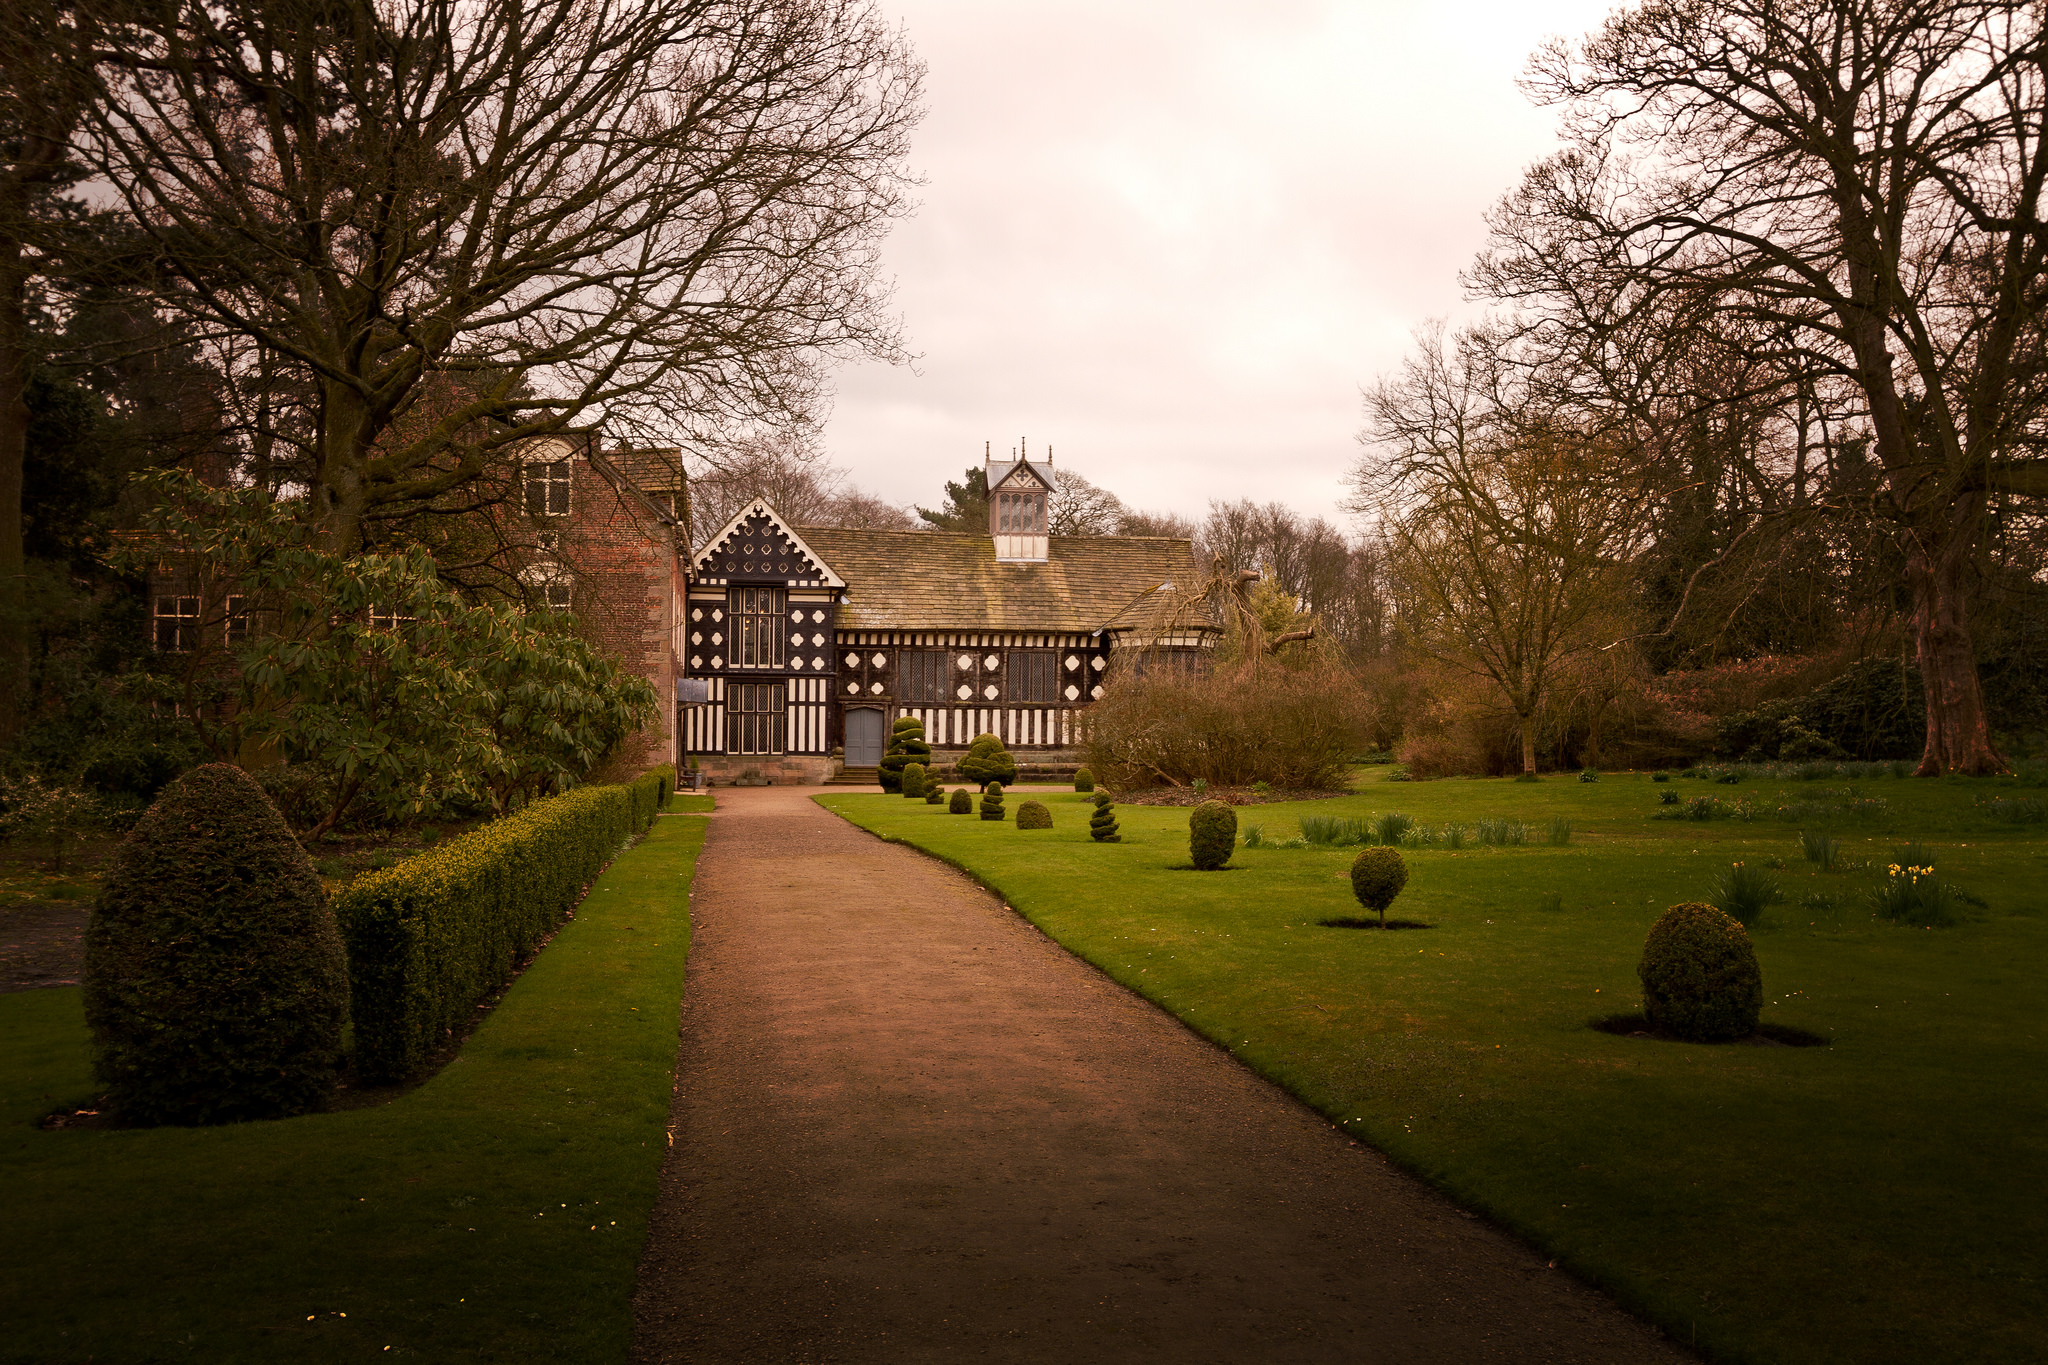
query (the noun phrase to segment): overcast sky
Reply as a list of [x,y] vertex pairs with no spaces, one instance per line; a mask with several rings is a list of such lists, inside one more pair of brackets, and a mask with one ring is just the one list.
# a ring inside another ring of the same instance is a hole
[[892,501],[936,506],[945,480],[979,458],[986,440],[1002,455],[1022,438],[1139,507],[1201,515],[1211,498],[1279,499],[1333,517],[1360,423],[1359,387],[1398,363],[1414,329],[1431,318],[1466,314],[1456,276],[1483,241],[1482,213],[1555,145],[1553,114],[1533,108],[1515,84],[1531,51],[1550,34],[1583,35],[1613,6],[1606,0],[1517,3],[1208,3],[1123,0],[885,0],[930,69],[913,162],[926,181],[916,215],[896,228],[884,251],[917,367],[845,367],[825,446],[858,484]]

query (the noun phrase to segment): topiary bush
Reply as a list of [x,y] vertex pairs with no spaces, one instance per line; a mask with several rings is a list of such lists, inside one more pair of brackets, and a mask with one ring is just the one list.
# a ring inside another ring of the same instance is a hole
[[948,805],[949,813],[959,815],[969,814],[973,811],[974,801],[972,796],[965,787],[959,787],[952,793]]
[[1671,907],[1649,931],[1638,971],[1643,990],[1644,1013],[1654,1027],[1685,1040],[1703,1042],[1728,1041],[1751,1036],[1756,1030],[1762,999],[1761,973],[1749,936],[1737,921],[1709,904],[1683,903]]
[[992,782],[1014,785],[1018,774],[1016,763],[1004,747],[999,737],[991,733],[984,733],[973,740],[967,752],[955,765],[961,778],[985,789]]
[[92,1038],[95,1072],[115,1113],[137,1124],[207,1124],[290,1115],[319,1108],[335,1087],[349,1005],[349,979],[342,940],[312,862],[256,782],[237,767],[213,763],[191,770],[166,788],[125,839],[101,888],[85,934],[84,1007]]
[[906,766],[913,762],[928,766],[932,748],[925,742],[923,723],[916,718],[907,716],[898,719],[893,725],[890,743],[878,768],[878,779],[884,791],[900,792],[902,788],[902,775]]
[[910,762],[903,767],[900,780],[901,794],[907,799],[923,798],[926,787],[926,769],[922,763]]
[[980,818],[985,821],[1000,821],[1005,818],[1003,785],[999,782],[990,782],[983,792],[979,808]]
[[1381,928],[1385,927],[1386,910],[1404,888],[1408,878],[1408,870],[1404,860],[1396,849],[1382,846],[1364,848],[1354,860],[1350,872],[1351,884],[1355,896],[1363,907],[1378,914]]
[[942,782],[928,776],[924,798],[926,805],[938,805],[946,803],[947,795]]
[[1050,829],[1053,822],[1048,808],[1043,804],[1034,800],[1028,800],[1019,806],[1015,820],[1016,827],[1020,829]]
[[1093,800],[1094,809],[1090,817],[1090,837],[1097,842],[1121,842],[1119,824],[1113,813],[1113,802],[1108,792],[1097,792]]
[[1194,867],[1203,870],[1217,870],[1227,865],[1236,844],[1237,822],[1234,810],[1220,801],[1205,800],[1192,809],[1189,820],[1190,852]]
[[1074,778],[1074,791],[1082,793],[1089,793],[1095,790],[1095,781],[1094,776],[1090,769],[1084,766],[1077,769]]

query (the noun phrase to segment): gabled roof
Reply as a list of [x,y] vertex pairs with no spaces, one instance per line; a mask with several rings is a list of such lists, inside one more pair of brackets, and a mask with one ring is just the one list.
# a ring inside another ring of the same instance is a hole
[[847,585],[827,560],[811,548],[763,499],[756,498],[707,542],[706,548],[691,561],[691,579],[704,584],[755,583],[842,588]]
[[992,464],[988,466],[985,477],[985,485],[989,492],[993,493],[1006,482],[1021,482],[1027,477],[1038,485],[1040,491],[1053,492],[1049,463],[1042,464],[1026,461]]
[[[997,562],[992,537],[972,534],[805,527],[804,538],[848,583],[838,621],[843,629],[1069,632],[1142,628],[1153,622],[1160,600],[1195,580],[1191,543],[1185,539],[1126,537],[1051,537],[1046,562]],[[1213,630],[1215,624],[1203,610],[1200,623]]]

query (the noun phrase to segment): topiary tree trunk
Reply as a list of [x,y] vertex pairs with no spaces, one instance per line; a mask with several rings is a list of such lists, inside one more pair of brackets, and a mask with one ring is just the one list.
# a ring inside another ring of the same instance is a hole
[[217,764],[196,768],[168,786],[131,831],[103,884],[85,936],[84,1004],[93,1042],[95,1071],[116,1113],[140,1124],[202,1124],[275,1117],[319,1108],[334,1088],[350,1003],[344,947],[314,866],[260,786],[238,768]]

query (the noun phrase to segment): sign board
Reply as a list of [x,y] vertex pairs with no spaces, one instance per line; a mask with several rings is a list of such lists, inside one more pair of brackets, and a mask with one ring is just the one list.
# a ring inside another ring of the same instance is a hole
[[682,705],[703,705],[709,702],[709,679],[700,679],[678,678],[676,682],[676,702]]

